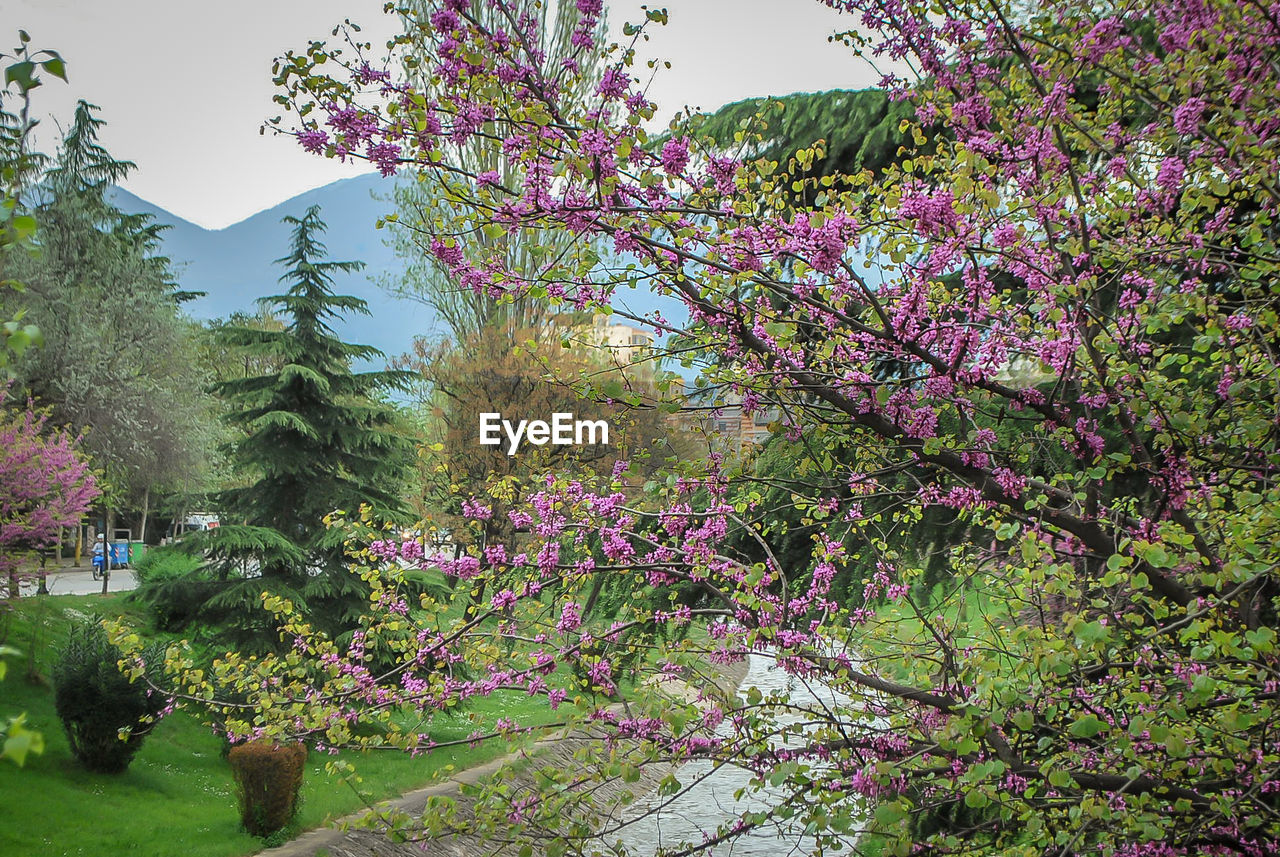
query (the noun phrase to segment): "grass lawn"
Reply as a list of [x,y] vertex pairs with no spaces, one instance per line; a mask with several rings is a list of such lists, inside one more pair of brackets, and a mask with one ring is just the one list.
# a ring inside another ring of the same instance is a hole
[[923,665],[936,669],[938,665],[932,657],[938,651],[933,632],[942,633],[955,647],[982,646],[1000,638],[1005,627],[1012,621],[1010,598],[993,583],[971,580],[937,585],[928,593],[916,595],[911,602],[886,603],[879,607],[861,640],[860,650],[884,677],[911,682]]
[[[993,640],[998,640],[1008,625],[1016,620],[1014,614],[1021,606],[999,582],[975,577],[941,583],[924,593],[914,593],[912,601],[880,604],[861,641],[861,651],[878,675],[911,684],[930,685],[929,673],[937,669],[935,632],[944,634],[949,643],[957,648],[987,646]],[[858,854],[864,857],[879,857],[886,852],[887,842],[873,817],[869,816],[865,823],[865,831],[858,841]]]
[[[231,857],[260,851],[264,842],[241,831],[229,767],[221,755],[221,743],[193,712],[180,711],[158,724],[124,775],[112,776],[87,773],[74,762],[54,710],[52,687],[26,681],[26,656],[9,658],[8,676],[0,686],[0,718],[26,711],[29,727],[42,731],[47,744],[43,755],[29,757],[24,768],[0,762],[0,794],[5,795],[5,811],[0,814],[0,857],[51,857],[116,854],[134,857]],[[36,656],[36,671],[46,676],[72,621],[88,615],[113,616],[134,612],[122,595],[110,596],[65,596],[23,599],[11,613],[0,617],[0,641]],[[364,789],[383,799],[430,782],[448,766],[465,768],[500,755],[505,749],[494,743],[477,749],[462,745],[413,759],[392,751],[339,755],[356,766]],[[361,808],[362,802],[350,787],[325,773],[328,756],[312,753],[307,762],[300,827],[306,829]],[[467,711],[485,724],[504,716],[529,722],[538,715],[546,723],[550,714],[544,703],[513,693],[478,701]],[[436,724],[431,735],[440,742],[463,738],[478,727],[465,716]]]

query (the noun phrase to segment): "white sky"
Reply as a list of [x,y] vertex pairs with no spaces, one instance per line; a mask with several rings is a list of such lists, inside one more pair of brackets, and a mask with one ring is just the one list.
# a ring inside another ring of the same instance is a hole
[[[0,0],[0,47],[13,47],[20,27],[31,34],[34,46],[57,49],[68,62],[69,86],[55,79],[35,92],[37,113],[46,116],[41,144],[48,152],[56,141],[55,119],[67,120],[78,97],[103,107],[104,142],[115,156],[136,162],[139,168],[125,186],[135,194],[189,221],[220,229],[304,191],[365,170],[305,154],[290,138],[258,135],[263,119],[277,114],[270,74],[271,59],[289,49],[302,49],[312,38],[328,38],[333,26],[350,17],[378,44],[395,30],[393,17],[381,13],[383,0]],[[708,110],[750,96],[874,85],[878,75],[826,36],[856,23],[813,0],[648,0],[669,9],[670,25],[658,29],[647,51],[671,62],[649,91],[665,117],[687,105]],[[610,6],[610,22],[641,19],[640,0],[615,0]]]

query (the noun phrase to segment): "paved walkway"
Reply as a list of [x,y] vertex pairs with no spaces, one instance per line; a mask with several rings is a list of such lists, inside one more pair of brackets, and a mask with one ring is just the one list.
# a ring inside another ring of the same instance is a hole
[[[50,595],[80,595],[101,593],[103,581],[93,579],[89,557],[84,557],[81,567],[75,568],[73,559],[50,560],[45,567],[47,574],[46,585]],[[136,579],[132,570],[127,568],[116,568],[111,571],[108,583],[108,591],[112,592],[132,590],[136,587]],[[23,567],[23,573],[33,575],[22,582],[20,593],[23,597],[37,594],[38,580],[34,575],[39,571],[38,567]],[[8,595],[6,590],[0,595]]]

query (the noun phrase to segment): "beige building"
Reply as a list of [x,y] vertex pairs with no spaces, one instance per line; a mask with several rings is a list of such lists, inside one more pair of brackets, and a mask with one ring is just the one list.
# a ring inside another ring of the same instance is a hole
[[653,335],[648,331],[632,325],[612,321],[612,316],[597,312],[593,317],[591,336],[593,343],[607,348],[613,352],[618,363],[625,366],[645,361],[650,357],[653,343]]
[[[668,424],[679,431],[704,438],[716,448],[737,455],[764,443],[771,434],[769,425],[777,422],[781,415],[777,408],[765,408],[750,414],[744,413],[741,397],[735,394],[718,395],[716,390],[686,388],[683,398],[682,410],[667,417]],[[607,350],[611,356],[611,362],[632,379],[653,378],[654,335],[648,330],[616,320],[611,314],[595,313],[589,327],[580,322],[571,328],[578,339]]]

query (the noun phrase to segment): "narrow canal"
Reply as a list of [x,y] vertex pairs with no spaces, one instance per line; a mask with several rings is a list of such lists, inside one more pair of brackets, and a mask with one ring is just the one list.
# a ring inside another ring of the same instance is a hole
[[[676,776],[689,790],[673,799],[652,795],[636,807],[631,822],[621,830],[621,840],[631,854],[652,854],[661,848],[675,849],[682,843],[696,845],[717,834],[718,825],[737,818],[745,811],[759,811],[773,806],[786,793],[768,786],[756,792],[746,791],[740,800],[734,798],[736,791],[747,788],[752,774],[740,768],[724,765],[717,769],[708,761],[695,761],[681,767]],[[738,690],[742,697],[753,686],[766,696],[785,693],[790,703],[816,712],[831,708],[846,708],[854,701],[833,689],[796,679],[777,666],[771,654],[751,653],[748,671]],[[701,854],[722,857],[780,857],[811,852],[814,844],[795,821],[773,821]],[[782,725],[808,719],[797,714],[777,715],[775,723]],[[798,745],[804,738],[794,736],[776,746]],[[732,728],[726,720],[718,732],[727,738]]]

